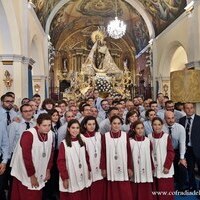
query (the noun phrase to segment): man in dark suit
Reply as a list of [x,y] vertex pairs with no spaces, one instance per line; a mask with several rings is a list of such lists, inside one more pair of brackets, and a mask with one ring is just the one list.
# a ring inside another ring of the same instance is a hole
[[186,152],[185,157],[187,162],[187,166],[189,179],[189,189],[192,190],[196,190],[197,188],[196,182],[195,179],[195,163],[197,164],[198,170],[198,174],[200,174],[199,171],[200,173],[200,116],[195,114],[195,111],[194,104],[189,102],[184,104],[184,111],[186,114],[186,116],[181,118],[180,117],[179,123],[185,127],[186,133]]

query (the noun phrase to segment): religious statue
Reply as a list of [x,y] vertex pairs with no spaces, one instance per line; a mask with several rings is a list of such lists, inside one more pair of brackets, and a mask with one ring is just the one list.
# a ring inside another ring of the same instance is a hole
[[107,49],[106,42],[104,41],[105,42],[101,42],[99,39],[97,42],[97,47],[95,52],[94,53],[94,58],[95,64],[98,69],[103,69],[104,65],[103,67],[103,63]]
[[67,59],[64,59],[63,64],[63,70],[66,71],[67,71]]
[[[91,38],[93,42],[93,45],[90,51],[88,56],[83,64],[82,64],[80,72],[76,72],[76,74],[72,74],[71,71],[67,72],[67,77],[71,82],[70,91],[66,91],[67,95],[71,95],[77,98],[85,97],[91,93],[89,92],[97,88],[101,94],[105,96],[109,94],[113,95],[117,93],[126,96],[124,97],[129,97],[131,93],[128,93],[127,89],[130,84],[131,80],[131,74],[128,68],[128,61],[126,58],[124,61],[124,70],[120,69],[115,62],[109,50],[105,41],[104,40],[105,36],[106,36],[104,32],[99,29],[91,33]],[[63,70],[66,71],[67,69],[67,58],[63,62]]]

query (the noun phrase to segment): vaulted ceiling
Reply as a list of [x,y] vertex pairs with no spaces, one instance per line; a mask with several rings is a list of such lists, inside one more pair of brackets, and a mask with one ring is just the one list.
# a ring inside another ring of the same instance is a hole
[[[54,45],[57,46],[60,40],[71,35],[74,32],[81,31],[88,27],[93,27],[91,30],[99,26],[103,26],[106,27],[109,21],[114,18],[116,9],[116,0],[45,0],[32,0],[36,7],[35,10],[38,17],[45,31],[51,15],[53,16],[50,22],[49,34]],[[137,53],[143,49],[147,45],[149,40],[151,39],[149,33],[148,26],[144,18],[143,13],[147,16],[155,32],[155,36],[159,34],[183,12],[186,5],[186,0],[121,0],[117,0],[117,16],[127,24],[127,32],[124,38],[132,47],[135,51]],[[144,12],[142,13],[138,11],[137,7],[132,6],[137,4]]]

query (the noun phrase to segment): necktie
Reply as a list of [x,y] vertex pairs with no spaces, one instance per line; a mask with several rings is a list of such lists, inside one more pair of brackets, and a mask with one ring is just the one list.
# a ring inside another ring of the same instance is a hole
[[30,128],[30,122],[25,122],[26,126],[26,130]]
[[55,140],[55,149],[59,148],[58,147],[58,134],[56,125],[54,126]]
[[168,128],[169,132],[169,136],[172,137],[172,127],[170,125]]
[[186,147],[188,145],[189,139],[189,134],[191,122],[191,117],[190,117],[188,118],[187,119],[186,132]]
[[108,118],[108,112],[105,112],[105,119]]
[[11,122],[10,114],[9,111],[6,111],[7,117],[7,124],[8,126]]

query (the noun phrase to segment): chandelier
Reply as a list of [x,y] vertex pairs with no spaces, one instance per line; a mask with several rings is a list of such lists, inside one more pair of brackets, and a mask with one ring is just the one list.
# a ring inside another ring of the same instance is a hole
[[114,20],[110,21],[107,27],[107,31],[109,36],[115,39],[118,39],[124,36],[126,32],[126,24],[122,21],[118,19],[117,14],[117,0],[115,1],[116,7],[116,16]]

